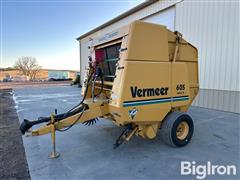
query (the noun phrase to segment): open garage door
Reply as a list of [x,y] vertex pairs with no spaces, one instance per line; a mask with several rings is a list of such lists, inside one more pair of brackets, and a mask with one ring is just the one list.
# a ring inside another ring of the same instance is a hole
[[155,14],[150,16],[143,19],[144,21],[152,23],[159,24],[167,26],[167,28],[173,31],[175,30],[174,26],[175,14],[175,6],[173,6],[169,8],[161,11]]

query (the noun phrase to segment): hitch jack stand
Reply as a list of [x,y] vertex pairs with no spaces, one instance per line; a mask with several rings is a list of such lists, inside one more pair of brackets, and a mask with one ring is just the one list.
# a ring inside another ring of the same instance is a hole
[[52,112],[51,117],[51,137],[53,148],[52,152],[49,154],[49,158],[52,159],[58,158],[60,155],[60,153],[56,152],[56,140],[55,133],[56,129],[55,124],[54,114]]
[[137,132],[138,128],[138,126],[134,127],[136,128],[128,127],[126,128],[118,138],[115,143],[114,145],[114,149],[115,149],[121,145],[124,141],[129,141],[133,135]]

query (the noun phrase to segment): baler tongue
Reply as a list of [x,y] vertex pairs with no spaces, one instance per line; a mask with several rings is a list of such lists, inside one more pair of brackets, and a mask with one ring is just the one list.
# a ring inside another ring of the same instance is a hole
[[26,119],[24,119],[24,120],[21,124],[19,130],[20,128],[21,133],[24,135],[26,131],[28,131],[34,124],[34,122],[32,122]]
[[92,125],[96,122],[98,117],[105,115],[107,112],[105,107],[106,107],[103,103],[103,101],[92,102],[91,99],[90,100],[86,100],[87,104],[83,103],[77,107],[65,113],[57,115],[53,113],[50,117],[39,117],[38,120],[32,121],[26,119],[21,123],[20,128],[21,133],[24,134],[33,126],[37,124],[46,123],[45,125],[35,130],[30,131],[30,134],[34,136],[43,135],[51,132],[51,126],[53,123],[57,130],[61,131],[65,131],[65,127],[67,130],[75,124],[80,122],[84,124],[85,125]]
[[[67,112],[62,114],[56,115],[53,112],[50,117],[40,117],[38,120],[34,121],[30,121],[26,119],[21,123],[20,128],[21,133],[24,134],[28,131],[29,131],[28,136],[37,136],[46,134],[51,133],[52,138],[53,150],[51,154],[50,153],[50,158],[57,158],[60,154],[56,152],[55,145],[55,132],[56,130],[61,132],[70,129],[74,125],[77,123],[82,123],[86,125],[92,125],[96,122],[97,118],[105,115],[109,113],[108,110],[106,103],[105,102],[101,100],[93,103],[92,99],[86,99],[84,102],[77,107]],[[40,128],[30,131],[29,130],[33,125],[40,124],[41,123],[46,123],[45,125],[40,127]]]
[[[27,131],[33,126],[37,124],[45,123],[49,123],[51,121],[51,117],[39,117],[38,120],[32,121],[25,119],[24,120],[21,124],[20,126],[20,130],[22,134],[25,134],[26,130]],[[82,111],[86,105],[84,104],[82,104],[76,107],[77,108],[72,109],[65,113],[57,115],[57,114],[54,115],[54,119],[56,123],[57,122],[65,119],[66,118],[70,117],[81,112],[82,112]],[[56,110],[55,111],[56,113]]]

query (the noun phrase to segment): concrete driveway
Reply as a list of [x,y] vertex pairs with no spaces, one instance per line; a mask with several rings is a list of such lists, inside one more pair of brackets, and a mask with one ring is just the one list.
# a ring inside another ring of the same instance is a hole
[[[34,179],[196,179],[196,175],[181,175],[180,167],[181,161],[195,161],[197,165],[206,165],[208,161],[216,165],[233,165],[237,166],[237,175],[228,176],[212,175],[207,176],[207,179],[239,179],[239,165],[240,159],[239,148],[240,144],[239,139],[240,119],[240,115],[236,114],[218,111],[195,107],[191,107],[189,112],[194,120],[195,126],[194,136],[191,142],[188,146],[181,148],[173,148],[166,145],[158,137],[152,140],[145,140],[135,136],[130,142],[124,144],[117,149],[113,150],[113,144],[123,129],[116,126],[109,121],[105,120],[99,121],[96,125],[89,127],[84,126],[80,124],[76,125],[66,132],[57,132],[57,151],[61,154],[59,158],[54,160],[48,159],[48,155],[51,151],[51,139],[50,135],[35,137],[27,137],[23,136],[23,140],[25,149],[31,178]],[[67,86],[61,86],[57,87],[18,89],[14,90],[14,97],[20,122],[24,119],[35,119],[41,116],[47,116],[57,108],[59,113],[65,112],[80,101],[81,97],[79,88]]]

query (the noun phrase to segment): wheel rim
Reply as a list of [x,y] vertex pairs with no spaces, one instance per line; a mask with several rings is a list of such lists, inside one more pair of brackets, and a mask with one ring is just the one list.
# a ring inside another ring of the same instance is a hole
[[182,140],[186,138],[189,132],[189,127],[187,122],[185,121],[181,121],[183,122],[179,123],[178,127],[177,125],[176,135],[178,139]]

